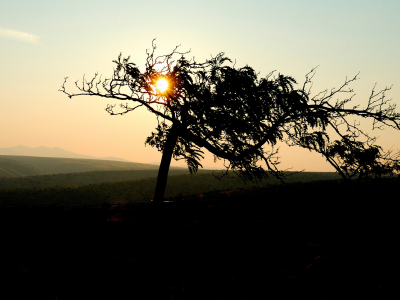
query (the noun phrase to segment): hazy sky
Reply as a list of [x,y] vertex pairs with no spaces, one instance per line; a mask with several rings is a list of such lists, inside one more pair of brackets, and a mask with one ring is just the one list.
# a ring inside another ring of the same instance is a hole
[[[160,161],[161,154],[154,148],[144,146],[145,139],[156,126],[156,118],[144,108],[122,116],[110,116],[104,109],[111,102],[95,97],[76,97],[72,99],[58,91],[65,77],[69,77],[68,90],[73,91],[72,83],[84,74],[90,78],[96,71],[110,78],[114,67],[113,61],[121,51],[124,57],[130,55],[132,61],[143,67],[146,52],[151,46],[152,39],[156,38],[157,54],[167,54],[178,44],[183,52],[189,50],[198,62],[222,52],[236,61],[237,68],[249,64],[263,76],[274,70],[293,77],[302,84],[305,74],[319,65],[313,88],[314,92],[340,86],[347,76],[352,77],[360,71],[360,80],[352,84],[356,93],[355,102],[362,104],[366,102],[376,81],[378,89],[393,85],[388,95],[400,107],[400,0],[332,0],[270,1],[266,0],[226,1],[205,0],[197,1],[124,1],[85,0],[53,1],[38,0],[34,1],[13,0],[0,2],[0,96],[2,107],[0,111],[0,148],[22,145],[30,147],[58,147],[81,154],[97,156],[115,156],[139,162]],[[317,154],[299,149],[281,147],[282,167],[312,171],[329,171],[334,170]],[[373,134],[380,137],[377,142],[386,149],[391,147],[400,148],[400,133],[388,128]],[[208,155],[203,164],[213,166],[212,156]],[[366,131],[371,132],[370,123],[363,121]]]

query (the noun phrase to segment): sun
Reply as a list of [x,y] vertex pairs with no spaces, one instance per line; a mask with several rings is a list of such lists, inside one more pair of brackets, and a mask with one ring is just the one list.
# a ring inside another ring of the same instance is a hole
[[168,86],[168,81],[166,79],[162,78],[158,80],[156,84],[157,89],[161,92],[165,92],[167,90]]

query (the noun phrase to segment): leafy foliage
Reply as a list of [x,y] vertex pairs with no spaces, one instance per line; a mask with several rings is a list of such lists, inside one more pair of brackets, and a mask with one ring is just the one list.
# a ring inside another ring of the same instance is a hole
[[332,160],[334,165],[338,172],[342,177],[350,179],[358,175],[359,179],[373,177],[381,177],[385,175],[393,176],[394,174],[398,174],[400,170],[400,164],[399,159],[400,153],[392,154],[392,152],[383,153],[382,148],[376,145],[372,145],[368,147],[364,143],[357,141],[352,141],[346,136],[340,141],[336,141],[329,145],[326,150],[326,156]]

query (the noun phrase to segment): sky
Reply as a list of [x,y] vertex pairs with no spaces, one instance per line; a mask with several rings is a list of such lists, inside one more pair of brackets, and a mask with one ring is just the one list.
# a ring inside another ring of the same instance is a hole
[[[306,74],[314,67],[318,66],[313,82],[313,92],[340,86],[348,78],[354,77],[360,71],[359,80],[350,85],[356,93],[354,104],[366,104],[375,82],[377,90],[392,86],[387,95],[400,108],[400,1],[396,0],[331,0],[271,1],[267,0],[225,1],[206,0],[196,1],[162,1],[158,0],[138,1],[71,0],[67,1],[33,1],[15,0],[0,2],[0,99],[2,107],[0,111],[0,148],[22,145],[30,147],[59,147],[76,153],[100,157],[115,156],[138,162],[156,162],[161,160],[161,153],[143,143],[157,125],[155,116],[145,109],[131,112],[123,116],[111,116],[105,111],[106,105],[119,103],[89,96],[69,98],[58,90],[67,76],[67,90],[74,91],[73,83],[84,75],[89,78],[97,72],[105,77],[111,77],[115,65],[112,61],[122,52],[122,56],[129,56],[140,67],[144,66],[146,53],[155,37],[159,55],[170,53],[178,44],[181,51],[189,51],[199,63],[221,52],[236,62],[236,67],[251,66],[264,77],[272,71],[294,77],[301,86]],[[319,154],[296,148],[282,145],[279,151],[282,169],[313,171],[330,171],[334,170]],[[374,136],[379,136],[377,143],[385,149],[400,148],[400,132],[390,128],[375,132],[367,120],[361,120],[361,127]],[[212,155],[207,153],[202,165],[220,167],[222,162],[214,164]]]

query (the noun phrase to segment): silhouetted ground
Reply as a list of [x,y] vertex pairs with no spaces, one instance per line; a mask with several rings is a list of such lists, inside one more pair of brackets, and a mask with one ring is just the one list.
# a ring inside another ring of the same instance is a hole
[[126,299],[264,299],[270,296],[301,295],[324,297],[331,294],[350,295],[398,292],[400,263],[398,242],[399,238],[399,180],[386,180],[345,184],[337,181],[309,183],[231,191],[226,193],[214,192],[157,208],[151,204],[109,209],[86,209],[64,210],[60,208],[4,209],[0,211],[1,259],[2,293],[20,299],[95,299],[99,298]]

